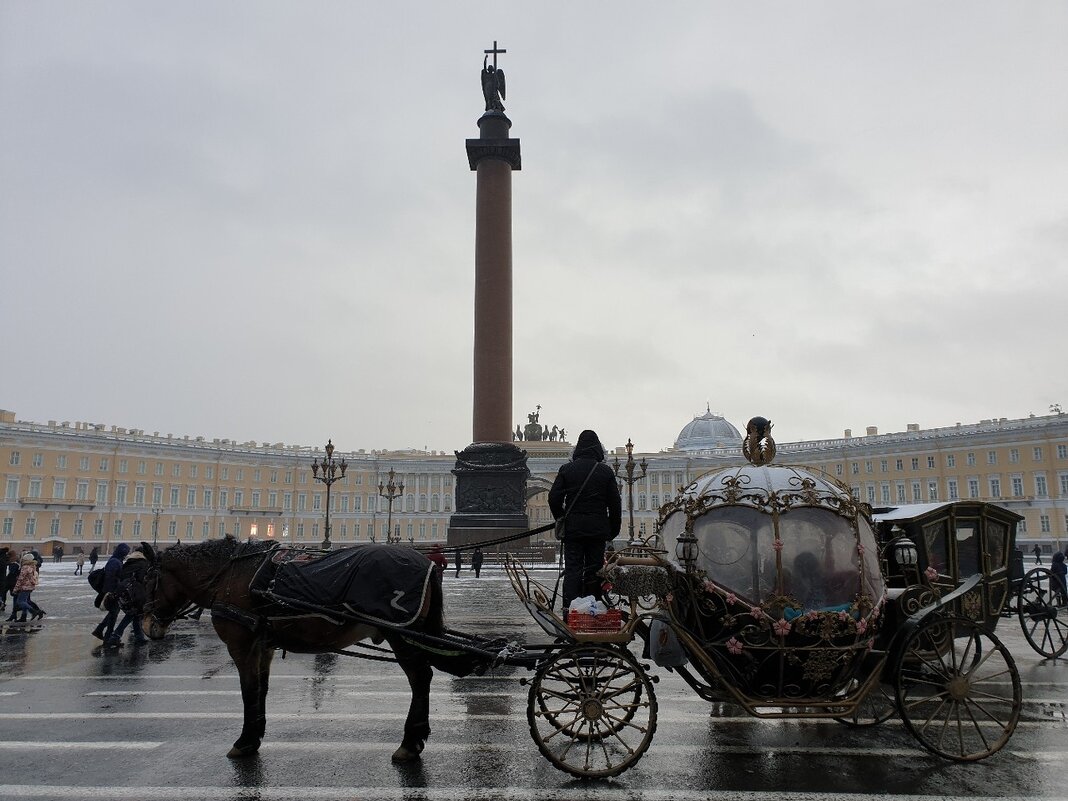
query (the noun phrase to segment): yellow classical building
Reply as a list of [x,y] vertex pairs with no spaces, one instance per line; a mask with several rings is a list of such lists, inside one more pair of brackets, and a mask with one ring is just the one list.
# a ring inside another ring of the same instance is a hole
[[[230,536],[267,538],[314,547],[325,538],[327,488],[312,478],[311,464],[323,449],[300,445],[177,436],[96,423],[19,421],[14,412],[0,410],[0,473],[5,491],[0,502],[0,544],[48,553],[58,544],[69,554],[96,546],[106,552],[119,542],[149,541],[164,545]],[[862,436],[779,444],[776,461],[820,469],[852,488],[855,495],[875,507],[974,498],[998,502],[1025,517],[1018,541],[1027,552],[1037,543],[1047,551],[1068,545],[1068,415],[1061,413],[1010,420],[1004,418],[930,429],[908,424],[903,432],[881,434],[871,427]],[[330,487],[330,538],[337,546],[390,539],[420,544],[445,541],[453,504],[455,455],[446,452],[336,451],[349,462],[346,475]],[[741,462],[740,435],[733,425],[710,410],[687,423],[671,448],[633,455],[647,464],[646,473],[633,484],[634,533],[652,533],[659,506],[702,473]],[[566,442],[523,442],[529,456],[527,513],[533,528],[550,521],[545,492],[572,447]],[[379,492],[391,469],[402,490],[391,501]],[[625,462],[627,452],[618,446],[608,460]],[[632,525],[625,496],[623,537]]]

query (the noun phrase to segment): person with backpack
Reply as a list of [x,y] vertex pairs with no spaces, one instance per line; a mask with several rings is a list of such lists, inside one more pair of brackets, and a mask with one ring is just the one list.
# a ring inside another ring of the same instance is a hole
[[[102,606],[106,611],[106,615],[93,631],[92,635],[106,643],[112,635],[120,609],[117,596],[120,581],[123,562],[130,551],[130,546],[125,543],[119,543],[103,568],[103,579],[100,585],[96,603],[98,607]],[[94,575],[90,572],[90,579]]]
[[30,601],[30,597],[38,584],[38,569],[32,554],[28,553],[21,558],[21,567],[14,588],[15,600],[11,614],[6,620],[10,622],[15,621],[17,613],[22,612],[17,622],[27,622],[27,614],[31,615],[31,619],[36,619],[44,616],[45,612]]
[[132,642],[139,645],[148,641],[143,631],[141,622],[147,597],[145,581],[149,566],[141,548],[137,547],[132,550],[123,562],[117,593],[117,601],[124,615],[112,634],[105,642],[105,647],[113,648],[121,646],[122,632],[130,625]]

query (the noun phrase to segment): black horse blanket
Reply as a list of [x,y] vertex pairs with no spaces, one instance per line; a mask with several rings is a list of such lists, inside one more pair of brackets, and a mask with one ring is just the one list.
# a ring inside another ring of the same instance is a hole
[[373,621],[396,626],[409,626],[416,621],[430,590],[434,566],[426,556],[412,548],[397,545],[372,543],[332,551],[318,558],[308,559],[309,553],[295,549],[279,549],[265,561],[276,569],[268,584],[268,593],[281,601],[291,600],[351,613]]

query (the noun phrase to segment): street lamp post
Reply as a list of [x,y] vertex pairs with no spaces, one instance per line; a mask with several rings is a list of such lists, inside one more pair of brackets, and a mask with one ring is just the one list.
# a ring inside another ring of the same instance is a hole
[[158,543],[158,531],[159,519],[163,509],[157,506],[152,509],[153,515],[153,547],[156,548]]
[[394,538],[392,527],[392,508],[393,500],[404,492],[404,483],[395,484],[395,472],[392,467],[388,473],[388,481],[384,484],[380,481],[378,488],[380,496],[386,498],[388,504],[387,527],[387,544],[399,540],[399,536]]
[[[645,478],[647,469],[647,462],[644,456],[640,463],[636,464],[633,458],[633,450],[634,446],[629,437],[626,445],[627,457],[624,467],[625,476],[620,475],[621,464],[617,455],[614,460],[614,472],[620,484],[626,483],[628,490],[628,503],[629,523],[628,532],[630,545],[636,544],[634,525],[633,484]],[[640,468],[640,475],[634,475],[636,466]]]
[[330,497],[331,485],[336,481],[344,477],[347,467],[347,463],[344,458],[335,461],[333,457],[334,447],[329,439],[325,447],[326,457],[321,460],[313,459],[312,467],[314,479],[323,483],[326,488],[325,537],[321,548],[328,551],[332,546],[330,538]]

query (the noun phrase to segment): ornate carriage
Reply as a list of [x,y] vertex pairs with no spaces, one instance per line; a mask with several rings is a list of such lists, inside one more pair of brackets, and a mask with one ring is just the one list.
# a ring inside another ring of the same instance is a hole
[[[1013,548],[1014,514],[989,508],[959,509],[938,527],[935,516],[902,524],[889,513],[873,520],[871,509],[833,479],[803,468],[768,465],[775,449],[763,432],[744,449],[753,464],[717,471],[697,480],[661,509],[657,536],[652,543],[634,544],[612,558],[605,572],[624,611],[622,628],[602,633],[575,632],[553,613],[548,594],[515,563],[507,565],[515,589],[537,621],[560,644],[536,666],[529,693],[528,720],[533,738],[544,755],[561,770],[584,778],[616,775],[633,765],[647,749],[656,727],[657,702],[648,668],[627,645],[642,640],[643,656],[680,675],[704,700],[736,704],[754,716],[825,718],[856,726],[873,725],[896,713],[923,747],[950,760],[974,761],[1002,749],[1015,729],[1021,708],[1021,687],[1015,663],[992,629],[1009,593],[1008,555]],[[755,417],[758,432],[771,424]]]

